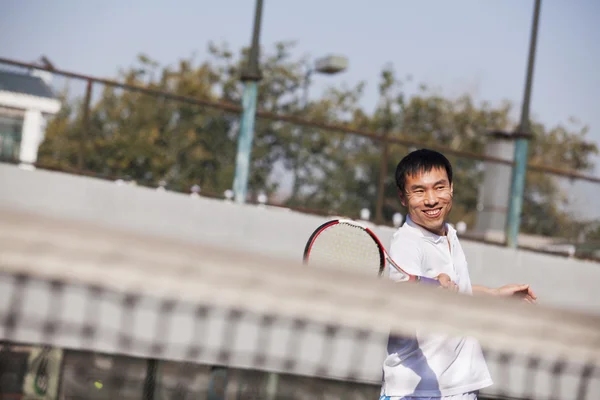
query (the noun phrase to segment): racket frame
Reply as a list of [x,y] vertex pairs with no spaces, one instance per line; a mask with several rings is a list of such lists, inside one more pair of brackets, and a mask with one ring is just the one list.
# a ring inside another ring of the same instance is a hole
[[303,255],[303,260],[305,264],[308,263],[310,255],[310,251],[316,239],[322,232],[331,227],[343,223],[352,225],[364,231],[374,240],[378,247],[380,258],[380,264],[378,274],[380,278],[383,274],[387,266],[391,266],[399,272],[408,277],[402,282],[421,282],[435,285],[439,285],[439,281],[436,279],[410,274],[404,270],[394,262],[377,236],[371,229],[364,225],[353,220],[340,218],[327,221],[314,230],[306,243]]

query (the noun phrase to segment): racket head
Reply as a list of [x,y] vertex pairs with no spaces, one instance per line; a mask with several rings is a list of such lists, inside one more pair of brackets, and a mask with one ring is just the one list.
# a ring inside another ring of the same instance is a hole
[[386,254],[384,248],[375,234],[368,228],[352,220],[337,219],[328,221],[317,228],[311,235],[305,246],[303,257],[305,263],[332,266],[342,266],[346,268],[369,269],[381,276],[386,266]]

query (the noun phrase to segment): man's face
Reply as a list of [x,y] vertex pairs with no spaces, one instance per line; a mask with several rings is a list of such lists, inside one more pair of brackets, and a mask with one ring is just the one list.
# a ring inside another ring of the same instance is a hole
[[408,210],[409,215],[413,222],[430,231],[441,236],[445,234],[445,225],[446,218],[452,207],[453,189],[450,183],[446,172],[444,168],[435,168],[430,171],[406,176],[405,191],[400,194],[401,202]]

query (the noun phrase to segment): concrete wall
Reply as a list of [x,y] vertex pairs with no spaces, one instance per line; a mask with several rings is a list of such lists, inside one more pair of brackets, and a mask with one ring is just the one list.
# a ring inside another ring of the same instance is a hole
[[[42,170],[31,171],[23,170],[11,165],[0,164],[0,207],[36,211],[48,215],[75,219],[147,234],[152,234],[195,243],[205,243],[227,248],[237,248],[290,260],[301,260],[305,243],[312,231],[328,218],[306,215],[283,209],[234,204],[223,201],[131,186],[120,186],[112,182]],[[539,303],[600,314],[600,296],[596,287],[600,281],[600,264],[519,250],[515,250],[463,240],[462,244],[467,255],[473,282],[493,286],[509,283],[530,282],[538,295]],[[384,244],[388,244],[394,229],[386,227],[374,227]]]

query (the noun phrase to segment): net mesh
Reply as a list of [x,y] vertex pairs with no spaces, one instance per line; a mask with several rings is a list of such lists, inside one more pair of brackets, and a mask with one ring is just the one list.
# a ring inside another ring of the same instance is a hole
[[416,330],[475,337],[482,343],[495,384],[481,393],[481,398],[562,399],[600,399],[600,317],[488,297],[478,299],[428,287],[400,284],[334,268],[310,268],[265,257],[135,235],[79,223],[4,210],[0,214],[0,398],[71,399],[266,399],[377,399],[388,334],[410,335]]

